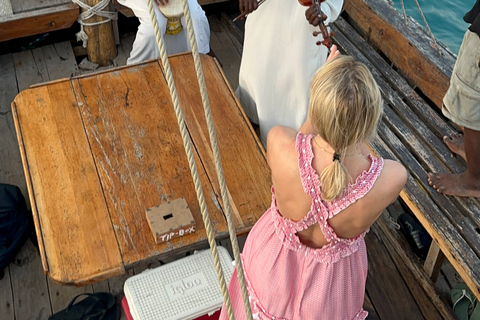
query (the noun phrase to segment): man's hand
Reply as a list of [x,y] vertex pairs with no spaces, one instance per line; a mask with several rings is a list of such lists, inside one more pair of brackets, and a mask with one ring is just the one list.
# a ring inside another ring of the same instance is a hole
[[306,10],[305,15],[307,20],[310,24],[314,26],[318,26],[319,25],[321,21],[325,21],[328,17],[324,14],[322,14],[322,20],[320,16],[320,11],[318,6],[317,4],[313,4]]
[[156,5],[158,6],[162,6],[162,7],[166,6],[169,2],[169,0],[153,0]]
[[257,0],[239,0],[239,9],[242,14],[246,15],[252,12],[258,8]]

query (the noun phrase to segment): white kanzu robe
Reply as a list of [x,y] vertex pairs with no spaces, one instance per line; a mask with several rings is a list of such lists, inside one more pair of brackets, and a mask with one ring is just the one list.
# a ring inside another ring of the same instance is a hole
[[[246,22],[243,52],[239,76],[239,86],[236,93],[249,119],[260,126],[261,140],[266,147],[266,139],[268,131],[275,125],[284,125],[298,130],[307,118],[309,97],[309,85],[315,71],[325,63],[329,50],[324,46],[315,45],[317,41],[322,40],[321,35],[313,37],[312,32],[319,31],[319,27],[314,27],[306,20],[305,13],[308,7],[303,6],[295,0],[266,0],[257,10],[248,15]],[[321,9],[327,16],[327,24],[335,20],[340,13],[343,5],[343,0],[327,0],[321,4]]]
[[[126,64],[132,64],[141,62],[147,60],[158,59],[160,56],[146,0],[118,0],[119,3],[131,9],[140,22],[132,50]],[[187,30],[187,25],[185,21],[185,16],[181,16],[182,31],[175,35],[171,35],[165,34],[167,19],[160,11],[157,6],[153,2],[155,9],[158,23],[165,42],[165,48],[168,55],[182,52],[191,51],[190,41]],[[210,32],[208,20],[203,10],[196,0],[188,0],[190,10],[199,52],[205,54],[210,51],[209,40],[210,42]]]

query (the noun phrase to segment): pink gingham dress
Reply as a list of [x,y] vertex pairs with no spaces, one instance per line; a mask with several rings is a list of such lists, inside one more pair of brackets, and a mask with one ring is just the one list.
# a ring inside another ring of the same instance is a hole
[[[312,166],[313,155],[311,142],[313,135],[308,136],[298,133],[296,141],[296,147],[299,154],[299,166],[302,183],[305,191],[312,199],[311,211],[301,220],[296,222],[284,218],[277,210],[274,191],[272,187],[272,205],[257,222],[250,232],[241,255],[254,319],[278,319],[299,320],[322,319],[330,320],[351,319],[366,319],[367,313],[363,308],[364,296],[367,273],[367,256],[364,238],[365,233],[351,239],[343,239],[338,237],[330,226],[328,220],[362,197],[370,190],[383,168],[383,159],[369,155],[370,168],[359,176],[354,183],[347,186],[343,198],[329,202],[323,201],[320,196],[321,192],[319,177]],[[329,244],[319,249],[310,248],[301,243],[296,233],[318,223]],[[229,292],[236,319],[246,319],[238,278],[235,270],[229,285]],[[222,308],[220,319],[228,319],[226,308]]]

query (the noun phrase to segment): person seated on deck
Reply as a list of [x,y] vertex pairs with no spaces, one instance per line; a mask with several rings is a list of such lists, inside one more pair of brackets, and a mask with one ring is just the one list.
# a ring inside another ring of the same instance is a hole
[[480,0],[477,0],[473,8],[464,16],[464,20],[471,24],[465,34],[459,52],[452,75],[449,88],[443,100],[442,112],[448,118],[458,125],[463,126],[463,135],[457,134],[444,137],[444,141],[451,151],[461,156],[467,163],[467,170],[459,174],[437,173],[428,173],[428,182],[440,193],[455,196],[463,196],[480,197],[480,59],[479,55],[480,49]]
[[[407,179],[407,172],[400,163],[376,157],[370,153],[367,142],[375,133],[382,112],[383,102],[379,89],[372,75],[365,65],[347,56],[338,57],[338,52],[334,46],[327,63],[315,74],[310,86],[310,98],[307,122],[298,131],[284,126],[275,126],[268,134],[267,160],[272,173],[272,205],[260,218],[249,233],[241,255],[253,319],[366,319],[367,313],[363,308],[368,263],[364,237],[369,228],[379,217],[385,208],[397,198]],[[240,286],[235,268],[228,287],[235,319],[246,319]],[[224,304],[219,319],[227,320],[227,311]]]
[[[140,24],[138,28],[132,50],[127,61],[128,65],[133,64],[152,59],[158,59],[160,55],[155,35],[146,0],[117,0],[120,4],[131,9],[139,20]],[[169,0],[152,0],[154,4],[156,17],[159,25],[160,31],[163,36],[165,43],[165,49],[168,55],[182,52],[191,51],[191,47],[184,15],[181,18],[182,30],[176,34],[166,34],[167,26],[167,19],[159,10],[158,6],[164,6],[169,4]],[[193,25],[199,52],[203,54],[210,54],[210,27],[205,13],[196,0],[188,0]]]

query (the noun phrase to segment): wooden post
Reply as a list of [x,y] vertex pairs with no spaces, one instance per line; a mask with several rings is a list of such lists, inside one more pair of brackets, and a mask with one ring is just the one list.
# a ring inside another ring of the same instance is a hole
[[[111,22],[109,22],[91,26],[84,26],[84,30],[88,37],[87,48],[88,59],[92,62],[96,63],[100,66],[107,66],[112,64],[113,60],[117,56],[117,51]],[[106,20],[106,18],[96,15],[84,21],[87,23],[96,22]],[[85,3],[92,7],[101,1],[99,0],[85,0]],[[107,7],[102,10],[108,10],[108,5]]]
[[429,276],[430,276],[433,282],[436,282],[442,265],[445,257],[443,253],[440,248],[436,242],[432,240],[432,242],[429,249],[427,257],[424,263],[424,268]]

